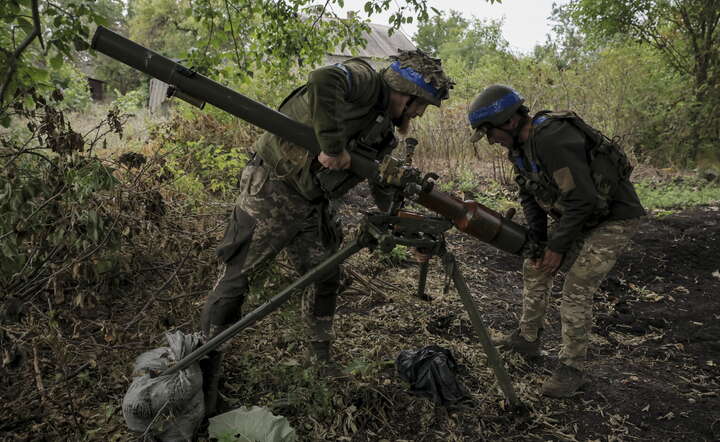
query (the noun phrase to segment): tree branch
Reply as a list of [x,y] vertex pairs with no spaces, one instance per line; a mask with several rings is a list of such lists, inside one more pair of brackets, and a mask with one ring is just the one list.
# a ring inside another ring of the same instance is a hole
[[7,91],[9,85],[17,69],[17,62],[22,54],[32,42],[37,37],[42,43],[41,34],[40,14],[39,13],[38,0],[32,0],[32,15],[34,27],[31,33],[27,35],[25,39],[14,51],[7,63],[8,67],[2,83],[0,87],[0,103],[4,103],[4,97]]

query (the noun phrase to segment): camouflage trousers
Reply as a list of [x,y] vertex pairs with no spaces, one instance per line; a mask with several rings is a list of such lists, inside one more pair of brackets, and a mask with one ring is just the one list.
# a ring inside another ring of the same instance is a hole
[[[244,168],[240,182],[240,193],[217,253],[222,260],[220,275],[204,306],[201,318],[202,328],[207,337],[212,337],[240,319],[242,305],[249,288],[249,282],[256,273],[264,267],[284,249],[296,270],[302,275],[337,251],[342,240],[340,227],[326,200],[314,204],[306,200],[281,180],[276,177],[257,158]],[[329,342],[332,338],[332,321],[341,280],[339,266],[331,270],[303,294],[302,308],[311,340]]]
[[[636,219],[604,222],[590,231],[574,244],[571,250],[565,256],[561,270],[566,271],[559,310],[562,324],[562,344],[559,356],[560,362],[578,369],[584,369],[592,323],[592,303],[594,294],[602,281],[614,265],[620,253],[624,250],[639,227],[640,219]],[[553,283],[553,277],[535,268],[532,260],[526,259],[523,264],[523,308],[520,323],[520,335],[530,341],[536,341],[543,326],[544,319]]]

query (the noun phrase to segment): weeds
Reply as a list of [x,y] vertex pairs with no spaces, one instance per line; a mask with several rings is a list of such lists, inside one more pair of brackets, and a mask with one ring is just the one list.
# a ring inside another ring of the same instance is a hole
[[396,245],[393,249],[388,252],[384,252],[378,248],[373,251],[373,254],[377,257],[378,261],[386,265],[391,265],[396,266],[406,262],[409,260],[411,255],[409,251],[407,246],[401,245]]
[[720,185],[700,179],[694,179],[677,177],[668,181],[659,183],[651,181],[643,181],[635,184],[635,188],[642,203],[646,209],[653,210],[659,210],[659,214],[669,214],[673,211],[667,209],[677,209],[699,205],[708,204],[720,200]]

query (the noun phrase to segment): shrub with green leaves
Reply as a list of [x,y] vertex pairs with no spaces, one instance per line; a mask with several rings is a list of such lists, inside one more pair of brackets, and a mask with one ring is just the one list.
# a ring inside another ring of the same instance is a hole
[[[101,281],[120,263],[120,245],[123,223],[119,221],[116,190],[118,181],[106,163],[91,154],[92,148],[80,134],[74,131],[63,115],[54,105],[38,95],[32,95],[37,108],[19,113],[27,119],[28,134],[3,137],[0,150],[3,166],[0,172],[0,206],[3,216],[0,220],[0,285],[5,295],[25,299],[50,286],[57,295],[72,287],[76,293],[76,303],[83,303],[79,285],[88,286]],[[121,125],[118,115],[109,115],[117,131]]]
[[169,143],[164,146],[168,153],[165,169],[173,174],[178,180],[178,185],[194,192],[202,190],[217,194],[223,194],[231,191],[236,188],[241,171],[248,159],[246,153],[236,147],[227,147],[206,142],[203,136],[196,140],[192,140]]
[[114,90],[117,97],[112,103],[112,105],[117,107],[120,112],[127,113],[137,112],[137,111],[145,108],[148,102],[149,92],[146,84],[139,88],[128,92],[125,94],[121,94],[118,90]]

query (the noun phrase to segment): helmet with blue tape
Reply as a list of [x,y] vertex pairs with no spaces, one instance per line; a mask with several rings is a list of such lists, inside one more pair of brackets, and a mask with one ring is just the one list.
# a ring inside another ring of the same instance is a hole
[[496,84],[488,87],[475,97],[468,111],[468,118],[472,128],[475,130],[471,138],[472,143],[480,140],[486,133],[488,128],[500,126],[509,120],[515,112],[523,106],[524,98],[512,88],[508,86]]
[[383,77],[390,88],[403,94],[419,97],[436,106],[440,106],[441,101],[449,97],[449,90],[453,87],[454,83],[443,71],[440,59],[432,58],[420,50],[406,51],[401,49],[397,56],[390,56],[391,64],[382,71]]

